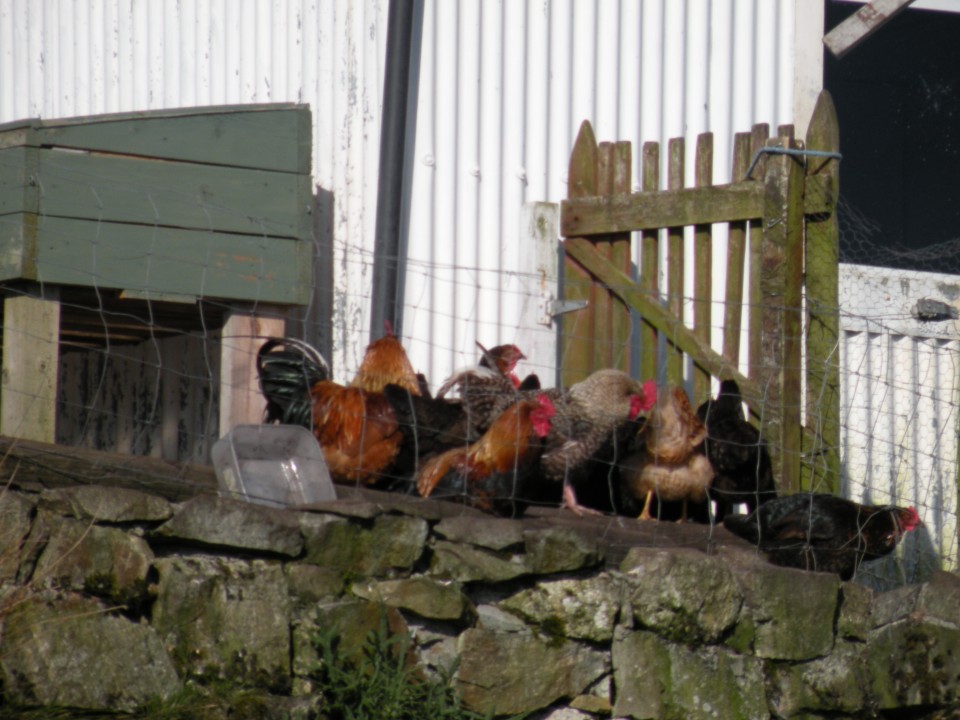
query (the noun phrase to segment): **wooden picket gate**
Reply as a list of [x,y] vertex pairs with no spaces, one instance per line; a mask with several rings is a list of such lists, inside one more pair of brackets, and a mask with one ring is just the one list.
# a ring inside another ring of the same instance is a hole
[[[670,140],[667,186],[661,190],[659,144],[650,141],[643,146],[641,193],[631,193],[631,143],[597,143],[589,122],[583,123],[569,162],[569,196],[560,206],[564,253],[564,300],[581,309],[565,314],[562,325],[562,380],[566,386],[600,367],[630,368],[632,347],[638,347],[641,378],[662,378],[687,385],[695,405],[709,397],[711,377],[736,379],[770,446],[779,488],[785,493],[804,488],[839,489],[838,234],[835,211],[839,185],[837,116],[830,95],[822,92],[813,114],[805,142],[793,138],[793,126],[781,126],[772,139],[767,125],[754,125],[752,132],[735,134],[732,183],[712,186],[713,134],[705,133],[697,139],[694,187],[684,188],[684,139]],[[712,293],[713,262],[727,263],[727,282],[722,317],[714,317]],[[684,291],[684,230],[693,227],[693,293]],[[729,222],[727,257],[712,257],[713,227]],[[747,374],[741,374],[741,317],[748,317]],[[710,338],[713,325],[722,325],[722,354],[712,350]],[[631,340],[631,310],[641,315],[639,344]],[[639,273],[634,272],[631,236],[639,230]],[[683,321],[685,302],[692,302],[692,328]],[[692,360],[692,375],[684,378],[686,359]]]

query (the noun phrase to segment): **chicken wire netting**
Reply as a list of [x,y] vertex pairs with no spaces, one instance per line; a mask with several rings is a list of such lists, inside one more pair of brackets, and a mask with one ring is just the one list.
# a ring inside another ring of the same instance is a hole
[[[957,569],[957,433],[958,337],[955,304],[960,295],[960,280],[950,274],[960,242],[937,245],[938,261],[930,248],[911,252],[878,243],[878,230],[851,208],[841,215],[840,339],[826,362],[838,364],[840,381],[840,495],[865,504],[915,506],[924,522],[922,530],[907,534],[894,555],[861,568],[860,579],[877,585],[922,580],[935,568]],[[117,454],[97,461],[94,471],[123,469],[125,456],[145,456],[207,465],[212,444],[231,428],[220,425],[221,393],[229,385],[249,391],[258,412],[265,405],[253,367],[263,338],[255,328],[238,335],[225,327],[225,319],[235,308],[231,303],[201,296],[190,301],[127,295],[98,283],[97,231],[106,224],[93,220],[93,252],[80,270],[89,280],[90,290],[64,289],[59,298],[62,326],[69,334],[59,345],[56,439],[63,446],[102,450]],[[403,311],[412,330],[401,338],[418,371],[428,365],[422,358],[455,357],[461,366],[476,363],[483,353],[463,337],[475,337],[488,346],[518,341],[519,332],[507,319],[545,302],[538,273],[439,265],[411,258],[406,265],[408,292]],[[285,309],[256,303],[246,309],[279,330],[313,341],[339,333],[366,340],[369,332],[362,318],[323,312],[316,295],[308,305]],[[639,507],[617,507],[618,466],[605,456],[589,471],[595,496],[582,498],[609,513],[618,508],[635,517]],[[516,374],[537,373],[544,387],[553,387],[561,357],[552,362],[542,354],[520,362]],[[360,247],[338,249],[347,273],[368,277],[374,256]],[[311,239],[319,286],[332,249],[321,227]],[[222,366],[224,350],[243,343],[243,373],[227,376]],[[141,257],[149,277],[152,267],[178,258],[159,242]],[[524,329],[533,342],[556,343],[556,326],[548,322]],[[382,486],[416,496],[409,477],[420,467],[415,461],[411,472],[386,479]],[[114,177],[90,177],[83,180],[93,196],[122,182]],[[711,314],[715,342],[723,333],[724,304],[714,301]],[[559,486],[543,496],[531,496],[534,505],[555,509],[561,500]],[[660,521],[675,520],[678,509],[658,502],[651,513]],[[498,303],[498,322],[480,319],[490,296]],[[208,487],[185,472],[178,477],[190,493]],[[36,287],[7,286],[7,299],[31,296]],[[654,532],[644,542],[668,547],[673,542],[666,532]],[[449,372],[428,373],[427,384],[435,392]],[[358,367],[336,367],[335,380],[349,381]],[[4,392],[40,398],[37,389],[4,387]],[[683,296],[683,323],[688,325],[695,299]],[[124,187],[153,203],[155,188]],[[351,299],[350,306],[370,305],[370,289]],[[751,406],[761,421],[767,409],[762,398]],[[445,304],[445,288],[468,300]],[[686,362],[684,388],[691,391],[692,363]],[[243,214],[241,209],[209,206],[210,211]],[[65,232],[52,240],[67,245],[74,239]],[[9,328],[5,328],[4,344],[18,342]],[[209,261],[200,274],[217,272],[216,262]],[[610,521],[620,527],[633,522],[631,516]],[[513,487],[496,488],[509,502]],[[610,356],[620,360],[625,348],[614,348]],[[694,412],[705,397],[690,397]],[[768,436],[773,453],[784,451]],[[804,422],[814,426],[819,418],[805,417]],[[883,261],[904,269],[876,266]],[[57,342],[30,336],[30,341]],[[827,492],[827,483],[812,489]]]
[[927,577],[933,568],[957,570],[958,405],[960,374],[960,339],[957,308],[960,287],[960,239],[952,239],[913,249],[891,242],[880,227],[841,197],[838,219],[840,224],[840,340],[842,495],[865,502],[916,506],[924,522],[922,531],[908,534],[896,556],[878,563],[877,573],[909,580]]

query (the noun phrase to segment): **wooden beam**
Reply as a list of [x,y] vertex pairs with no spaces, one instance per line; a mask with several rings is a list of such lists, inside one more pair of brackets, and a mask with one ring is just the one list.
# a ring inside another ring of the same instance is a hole
[[0,434],[15,437],[51,443],[55,441],[57,387],[59,363],[59,349],[60,305],[54,290],[48,288],[44,298],[27,296],[7,297],[4,302],[2,396],[0,411]]
[[858,10],[834,28],[823,38],[823,42],[836,58],[841,58],[875,31],[914,2],[914,0],[874,0],[865,4]]
[[16,486],[33,490],[90,485],[128,488],[161,495],[171,500],[183,500],[201,493],[216,492],[217,483],[213,467],[206,465],[170,462],[156,458],[104,452],[85,448],[59,446],[43,442],[0,436],[0,485],[10,483]]
[[283,336],[285,332],[285,323],[280,309],[260,306],[256,313],[234,309],[228,313],[222,332],[221,356],[219,434],[224,435],[235,426],[241,424],[256,424],[262,422],[265,401],[260,392],[256,369],[256,353],[267,336]]
[[696,225],[754,219],[762,216],[764,191],[762,182],[747,181],[732,184],[604,197],[587,197],[569,198],[561,202],[561,231],[564,237],[625,232],[675,226]]

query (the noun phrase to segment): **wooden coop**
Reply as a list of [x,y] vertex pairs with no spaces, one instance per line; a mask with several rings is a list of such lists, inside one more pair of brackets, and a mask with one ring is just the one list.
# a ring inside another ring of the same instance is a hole
[[[584,122],[569,161],[569,195],[560,208],[565,261],[565,299],[583,308],[563,316],[562,378],[565,386],[604,366],[630,370],[632,311],[641,317],[639,352],[640,376],[691,385],[694,407],[708,398],[711,377],[736,379],[770,446],[779,487],[784,493],[806,488],[835,491],[839,487],[840,403],[838,359],[838,232],[835,211],[839,187],[839,130],[832,98],[824,91],[817,102],[805,141],[794,137],[793,126],[780,126],[774,138],[765,124],[735,136],[731,184],[713,186],[713,135],[707,132],[697,139],[694,187],[684,187],[685,144],[682,138],[669,141],[666,183],[659,178],[660,144],[651,142],[643,146],[641,192],[631,193],[631,143],[596,142],[590,123]],[[726,285],[722,311],[716,310],[712,282],[714,264],[726,263]],[[685,228],[693,228],[693,288],[685,288]],[[718,224],[728,225],[727,255],[714,258],[712,237]],[[632,234],[639,234],[641,263],[638,272],[633,272]],[[741,327],[745,315],[749,326],[745,362],[741,362]],[[712,349],[711,333],[722,327],[722,353]],[[684,302],[692,302],[692,324],[685,317]]]
[[311,114],[308,106],[287,104],[194,108],[52,120],[30,119],[0,126],[0,287],[3,303],[3,376],[0,403],[0,436],[186,461],[207,462],[209,445],[236,423],[259,421],[262,410],[252,360],[260,341],[252,336],[282,333],[288,307],[307,304],[312,292]]

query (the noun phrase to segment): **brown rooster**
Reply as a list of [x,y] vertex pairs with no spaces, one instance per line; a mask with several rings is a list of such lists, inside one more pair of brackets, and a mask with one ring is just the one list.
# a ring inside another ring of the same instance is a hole
[[428,497],[435,492],[445,497],[453,497],[467,504],[502,515],[515,516],[521,514],[525,508],[526,487],[536,472],[543,448],[543,440],[549,432],[555,411],[554,404],[547,395],[541,393],[535,401],[522,400],[508,407],[492,424],[479,440],[466,447],[448,450],[427,462],[417,474],[417,489],[421,496]]
[[388,326],[386,336],[370,343],[355,377],[348,387],[326,379],[308,383],[321,375],[313,355],[304,352],[299,369],[293,361],[281,363],[276,358],[275,339],[265,343],[258,354],[258,369],[262,391],[268,400],[268,410],[272,407],[287,408],[286,412],[271,414],[268,418],[311,428],[322,449],[334,482],[374,484],[387,477],[400,456],[405,439],[392,406],[381,390],[389,383],[405,388],[411,395],[420,396],[423,384],[414,372],[404,349]]
[[638,519],[651,520],[650,507],[655,494],[662,501],[683,501],[681,522],[687,521],[687,505],[689,501],[702,502],[707,501],[707,490],[713,479],[714,471],[703,450],[703,442],[707,434],[706,427],[693,411],[685,391],[679,387],[671,387],[660,393],[652,411],[643,425],[639,437],[640,447],[624,461],[621,471],[625,507],[633,507],[638,499],[644,502]]

